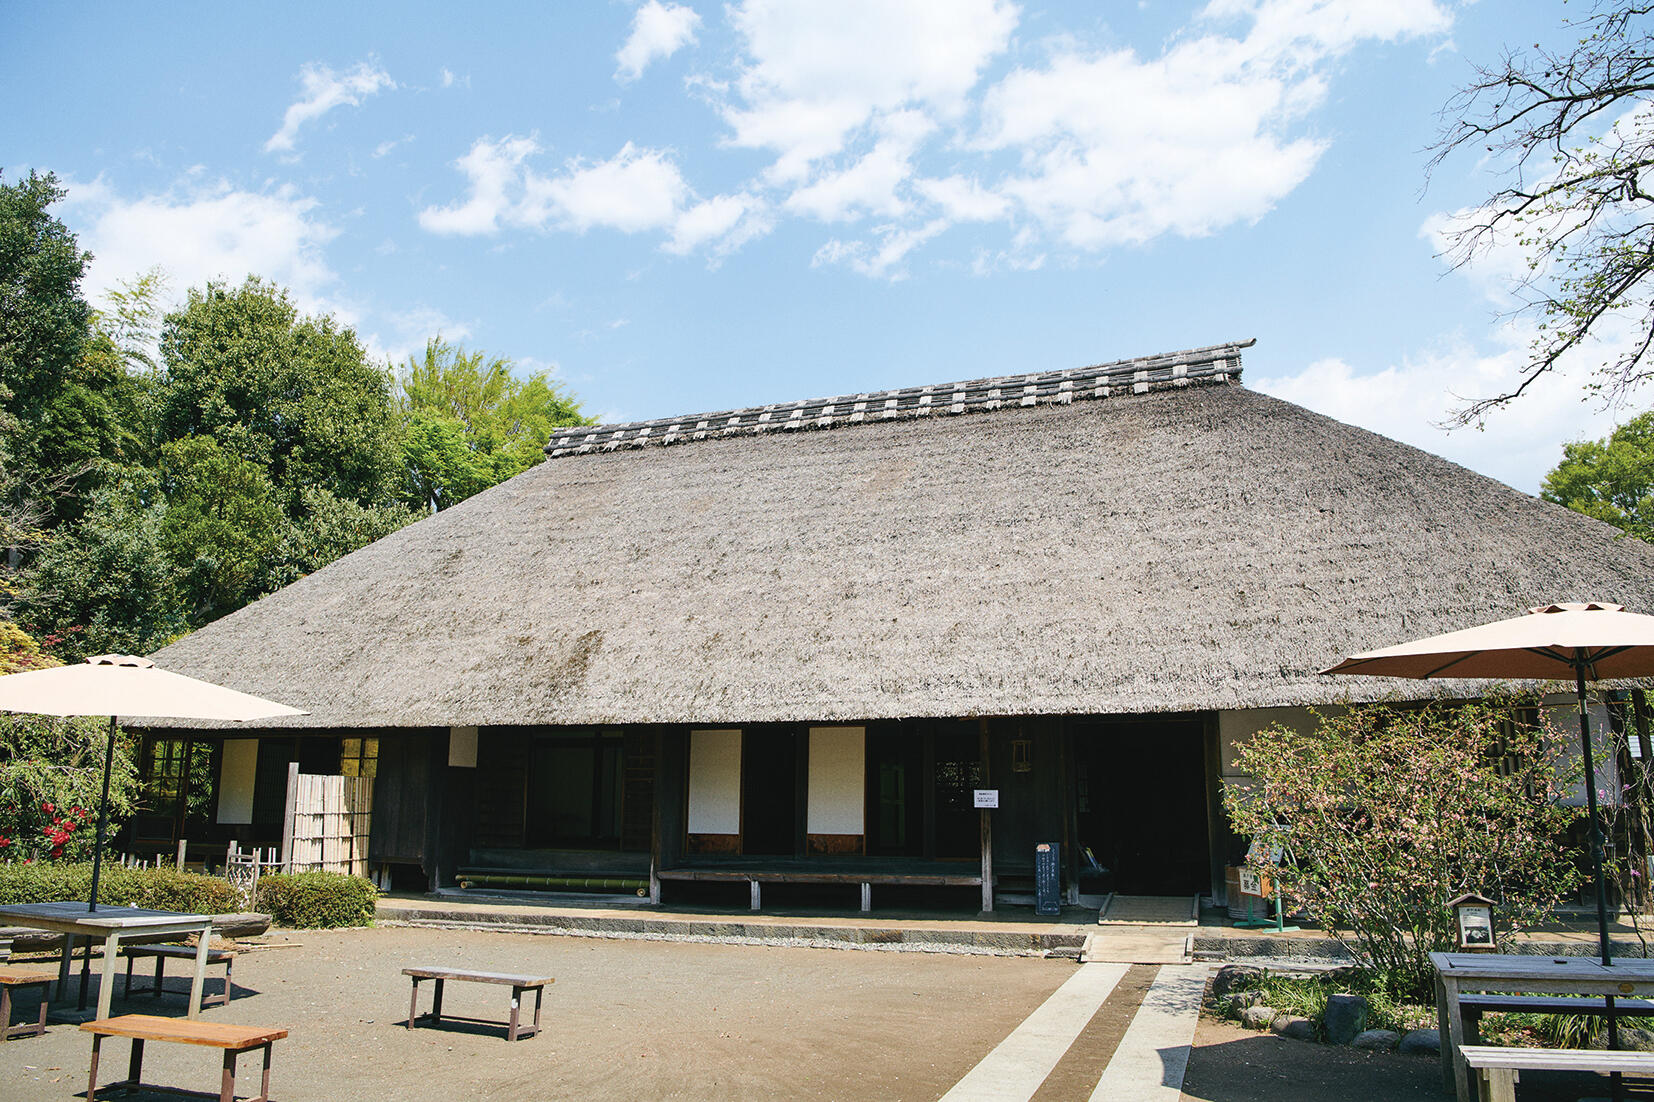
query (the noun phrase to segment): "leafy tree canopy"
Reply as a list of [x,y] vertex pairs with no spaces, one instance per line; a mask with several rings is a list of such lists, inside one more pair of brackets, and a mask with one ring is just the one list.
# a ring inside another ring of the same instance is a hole
[[100,653],[146,654],[166,644],[192,627],[180,596],[178,569],[166,553],[165,510],[154,473],[143,469],[126,469],[93,492],[84,518],[58,527],[22,574],[19,621],[56,655],[69,662]]
[[19,482],[14,490],[28,490],[52,518],[78,515],[77,496],[94,483],[101,463],[131,458],[139,439],[140,381],[132,377],[108,340],[94,340],[93,312],[81,295],[80,283],[91,255],[81,251],[72,232],[47,209],[65,194],[53,176],[34,174],[12,186],[0,182],[0,404],[7,455]]
[[1507,52],[1498,64],[1477,68],[1470,83],[1444,109],[1445,124],[1436,144],[1432,169],[1458,151],[1505,166],[1502,183],[1481,206],[1457,221],[1448,254],[1460,265],[1501,246],[1515,244],[1528,258],[1528,270],[1518,289],[1519,310],[1538,322],[1525,367],[1511,389],[1465,403],[1452,417],[1459,424],[1478,422],[1487,411],[1511,402],[1573,350],[1599,346],[1609,357],[1587,386],[1609,400],[1621,400],[1654,375],[1654,193],[1648,189],[1648,173],[1654,162],[1654,30],[1651,3],[1602,0],[1583,18],[1564,23],[1575,44],[1567,50],[1533,49]]
[[403,459],[410,503],[435,512],[515,475],[544,459],[543,448],[554,427],[589,423],[573,398],[563,393],[546,370],[519,377],[511,360],[448,344],[439,337],[428,341],[422,357],[411,357],[400,374],[398,402],[404,420]]
[[1654,411],[1635,417],[1601,440],[1565,444],[1563,461],[1545,477],[1541,497],[1614,525],[1633,537],[1654,542]]
[[339,498],[369,505],[394,501],[399,485],[397,426],[391,407],[389,374],[370,361],[353,331],[329,317],[301,317],[285,291],[252,277],[238,288],[211,282],[204,291],[192,290],[184,307],[166,316],[159,341],[163,367],[155,403],[157,430],[161,442],[212,435],[225,449],[263,467],[288,513],[298,507],[303,487],[321,487]]
[[159,546],[177,569],[182,596],[193,623],[205,623],[238,608],[260,595],[268,574],[268,560],[280,542],[287,523],[264,467],[224,449],[213,437],[199,436],[163,444],[159,472],[166,505],[160,521]]

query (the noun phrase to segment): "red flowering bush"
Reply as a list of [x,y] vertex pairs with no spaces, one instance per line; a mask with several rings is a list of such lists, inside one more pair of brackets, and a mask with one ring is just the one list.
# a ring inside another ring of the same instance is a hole
[[[54,720],[41,717],[0,716],[0,861],[37,860],[89,860],[97,827],[97,808],[102,781],[103,747],[108,723],[95,720]],[[110,830],[112,834],[130,814],[137,780],[126,738],[118,737],[110,793]]]
[[1577,856],[1564,848],[1559,836],[1580,812],[1559,805],[1567,779],[1564,735],[1550,729],[1532,702],[1509,699],[1456,706],[1432,705],[1415,709],[1376,705],[1317,715],[1317,729],[1305,733],[1281,725],[1261,732],[1239,749],[1236,766],[1250,781],[1225,783],[1224,800],[1233,828],[1258,843],[1253,853],[1279,851],[1287,857],[1281,868],[1258,869],[1279,877],[1282,889],[1397,995],[1428,996],[1432,973],[1427,954],[1455,946],[1455,920],[1447,901],[1469,890],[1497,900],[1499,940],[1542,919],[1579,883]]

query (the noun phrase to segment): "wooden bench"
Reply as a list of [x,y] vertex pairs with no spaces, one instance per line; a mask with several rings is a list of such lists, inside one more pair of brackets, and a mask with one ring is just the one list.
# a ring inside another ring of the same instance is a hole
[[127,1079],[110,1085],[104,1089],[156,1090],[174,1093],[200,1093],[142,1084],[141,1074],[145,1041],[160,1041],[217,1048],[223,1051],[219,1102],[235,1102],[234,1088],[237,1057],[244,1052],[261,1049],[263,1056],[261,1094],[245,1102],[268,1102],[272,1043],[289,1035],[286,1029],[133,1014],[84,1023],[79,1028],[94,1034],[86,1102],[95,1102],[101,1043],[105,1036],[127,1037],[133,1040]]
[[751,911],[761,910],[761,883],[813,884],[855,884],[860,886],[860,910],[871,912],[871,893],[873,884],[905,886],[982,886],[980,873],[929,873],[879,872],[867,870],[837,871],[742,869],[710,867],[681,867],[657,871],[657,879],[678,881],[745,882],[749,883]]
[[[412,979],[412,989],[407,1026],[410,1030],[421,1017],[437,1023],[443,1019],[442,1005],[445,981],[451,980],[510,986],[512,990],[507,1040],[513,1041],[539,1032],[544,985],[555,982],[552,977],[487,972],[464,969],[433,967],[408,967],[402,973]],[[421,980],[435,980],[432,1010],[424,1016],[417,1013],[418,991]],[[523,994],[530,989],[535,993],[536,1000],[532,1025],[526,1028],[520,1025],[520,1005]],[[484,1019],[460,1018],[451,1014],[446,1016],[451,1020],[472,1021],[488,1021]]]
[[1467,1045],[1460,1048],[1460,1053],[1469,1066],[1478,1070],[1487,1085],[1486,1102],[1515,1102],[1515,1086],[1521,1070],[1546,1070],[1654,1076],[1654,1053],[1589,1050],[1567,1050],[1532,1048],[1511,1048]]
[[[171,959],[196,961],[196,948],[179,945],[136,945],[125,947],[127,962],[125,981],[125,996],[131,997],[134,964],[140,957],[153,957],[155,961],[155,973],[152,995],[158,999],[163,991],[165,961]],[[229,1004],[233,995],[232,971],[235,952],[227,949],[209,948],[207,962],[209,966],[221,964],[225,965],[224,990],[217,996],[203,996],[201,1006]]]
[[[55,972],[34,972],[12,968],[0,969],[0,1042],[14,1037],[35,1036],[45,1033],[49,1000],[49,987],[56,978]],[[25,1022],[15,1026],[11,1025],[12,1003],[12,990],[25,989],[37,985],[41,987],[40,995],[41,999],[38,1022]]]
[[646,897],[649,886],[647,875],[626,872],[543,869],[520,869],[497,867],[463,867],[457,870],[457,879],[461,889],[485,888],[553,891],[624,892]]

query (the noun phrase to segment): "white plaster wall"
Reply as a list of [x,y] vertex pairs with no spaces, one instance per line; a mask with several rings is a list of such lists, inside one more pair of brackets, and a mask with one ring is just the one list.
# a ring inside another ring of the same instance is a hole
[[474,726],[450,727],[450,736],[448,756],[448,765],[452,767],[475,768],[477,763],[478,728]]
[[251,824],[257,763],[258,739],[225,740],[222,751],[218,793],[218,807],[217,822],[221,824]]
[[691,730],[690,737],[687,831],[692,834],[715,834],[736,835],[740,833],[741,798],[740,794],[742,733],[739,729]]
[[865,833],[865,727],[815,727],[810,729],[808,756],[807,834],[861,835]]
[[[1279,707],[1273,708],[1220,711],[1218,716],[1221,759],[1221,775],[1227,779],[1243,779],[1247,776],[1235,765],[1239,747],[1266,728],[1279,725],[1306,732],[1314,729],[1317,723],[1317,715],[1306,707]],[[1329,713],[1334,709],[1321,709]]]

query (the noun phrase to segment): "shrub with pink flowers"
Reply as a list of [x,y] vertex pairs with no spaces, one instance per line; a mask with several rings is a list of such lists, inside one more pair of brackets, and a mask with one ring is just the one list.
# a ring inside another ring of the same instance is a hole
[[[1277,725],[1254,736],[1238,752],[1236,767],[1251,779],[1225,783],[1224,801],[1234,830],[1254,841],[1252,861],[1260,872],[1278,877],[1287,901],[1303,908],[1397,995],[1428,996],[1432,973],[1427,954],[1454,948],[1455,920],[1447,901],[1470,890],[1498,901],[1497,935],[1503,940],[1542,919],[1579,883],[1578,856],[1562,845],[1561,834],[1580,812],[1560,805],[1567,776],[1566,736],[1550,728],[1531,700],[1509,698],[1457,706],[1433,705],[1417,708],[1375,705],[1321,713],[1312,732]],[[1285,854],[1281,868],[1269,867],[1268,854]]]

